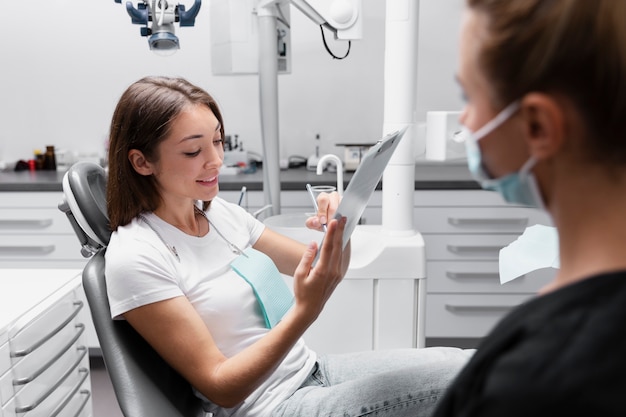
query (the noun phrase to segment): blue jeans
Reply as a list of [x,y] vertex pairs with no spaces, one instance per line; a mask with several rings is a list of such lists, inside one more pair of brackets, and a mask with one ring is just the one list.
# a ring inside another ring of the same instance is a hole
[[418,417],[430,415],[450,383],[471,356],[474,350],[438,347],[436,348],[388,350],[332,355],[321,355],[311,375],[291,397],[278,406],[271,417],[310,417],[405,416]]

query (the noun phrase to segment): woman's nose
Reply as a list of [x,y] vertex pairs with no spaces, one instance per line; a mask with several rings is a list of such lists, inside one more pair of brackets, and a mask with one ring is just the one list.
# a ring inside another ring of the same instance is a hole
[[216,149],[214,148],[206,154],[204,166],[207,167],[217,166],[220,167],[223,163],[223,152],[220,152]]

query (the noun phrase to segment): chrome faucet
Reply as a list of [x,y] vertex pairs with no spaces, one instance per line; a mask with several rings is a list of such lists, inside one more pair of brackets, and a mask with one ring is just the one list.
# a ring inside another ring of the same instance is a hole
[[336,166],[337,180],[337,191],[341,197],[343,194],[344,189],[343,182],[343,163],[341,159],[337,156],[333,154],[326,154],[321,156],[317,164],[317,169],[316,171],[317,175],[321,175],[323,172],[325,164],[330,160],[334,162]]

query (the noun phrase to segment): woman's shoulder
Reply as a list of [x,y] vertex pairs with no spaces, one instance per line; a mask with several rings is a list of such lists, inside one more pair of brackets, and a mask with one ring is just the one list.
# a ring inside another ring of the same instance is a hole
[[211,202],[207,212],[208,215],[223,218],[230,218],[239,221],[248,221],[252,219],[256,220],[246,209],[234,203],[227,201],[220,197],[215,197]]
[[[139,217],[134,219],[126,225],[118,227],[112,234],[105,253],[105,258],[109,261],[115,259],[115,264],[122,265],[128,261],[132,262],[144,257],[156,260],[164,257],[163,254],[167,249],[155,231],[148,222]],[[145,218],[149,218],[154,215],[148,213],[141,215]]]
[[209,210],[213,209],[217,210],[236,211],[245,211],[244,208],[234,203],[228,201],[221,197],[217,196],[212,199],[209,208]]
[[[135,242],[147,241],[150,237],[148,223],[145,221],[141,220],[141,217],[136,217],[127,224],[119,227],[114,231],[112,232],[110,241],[108,246],[108,250],[112,247],[117,247],[118,245],[127,244],[132,241]],[[141,215],[144,218],[153,216],[151,213],[145,213]]]
[[622,329],[626,316],[626,271],[597,276],[527,302],[507,316],[482,342],[474,356],[459,377],[451,390],[454,402],[446,401],[446,411],[466,403],[479,407],[482,415],[547,415],[556,410],[568,415],[567,411],[587,411],[594,408],[608,410],[604,415],[626,415],[626,403],[615,401],[615,393],[626,391],[626,362],[621,359],[626,348],[626,333]]

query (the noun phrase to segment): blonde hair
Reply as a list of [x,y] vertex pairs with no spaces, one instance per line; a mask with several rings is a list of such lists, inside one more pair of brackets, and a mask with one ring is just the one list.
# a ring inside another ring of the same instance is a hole
[[531,92],[540,92],[561,94],[571,99],[579,111],[593,141],[589,141],[588,149],[592,157],[600,161],[615,164],[626,164],[626,0],[466,0],[470,9],[486,17],[486,34],[479,59],[480,66],[493,88],[495,104],[501,107]]

